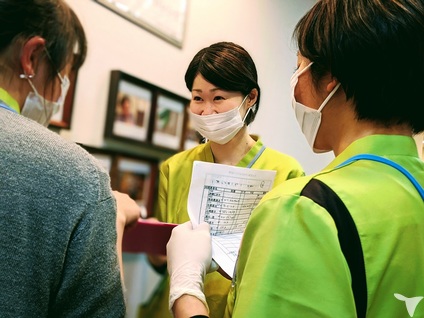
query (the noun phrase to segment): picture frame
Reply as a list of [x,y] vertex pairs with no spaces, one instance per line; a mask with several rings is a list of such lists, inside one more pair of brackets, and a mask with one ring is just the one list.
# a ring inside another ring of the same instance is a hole
[[187,99],[167,91],[161,89],[158,92],[155,99],[155,103],[152,136],[151,141],[153,145],[178,151],[181,150],[183,141],[186,121],[186,111],[189,100]]
[[78,75],[78,70],[72,70],[69,74],[69,78],[70,84],[63,106],[59,109],[57,113],[53,115],[49,123],[49,126],[66,129],[70,129],[71,125],[72,112],[74,101],[76,83]]
[[126,19],[178,47],[182,49],[186,23],[189,0],[95,0],[95,1],[116,13]]
[[107,112],[107,116],[104,135],[108,138],[113,138],[126,140],[136,142],[148,142],[150,130],[150,122],[155,86],[124,72],[117,70],[112,70],[111,73]]
[[146,208],[147,216],[152,216],[155,197],[158,166],[156,162],[140,158],[116,154],[114,158],[113,166],[110,173],[112,189],[127,194],[141,207]]

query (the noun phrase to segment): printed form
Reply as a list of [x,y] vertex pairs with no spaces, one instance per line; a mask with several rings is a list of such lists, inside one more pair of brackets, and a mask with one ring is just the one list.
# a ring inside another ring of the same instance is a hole
[[210,224],[212,239],[212,256],[214,261],[232,278],[243,233],[252,211],[257,205],[263,196],[272,188],[276,174],[275,170],[259,170],[205,162],[195,161],[193,165],[192,177],[188,199],[188,212],[194,228],[204,221]]

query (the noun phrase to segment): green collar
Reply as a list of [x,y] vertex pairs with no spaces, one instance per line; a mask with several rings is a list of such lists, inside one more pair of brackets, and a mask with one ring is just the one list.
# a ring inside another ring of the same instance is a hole
[[0,89],[0,100],[1,100],[11,108],[17,112],[19,115],[20,113],[20,107],[17,101],[5,90],[1,88]]

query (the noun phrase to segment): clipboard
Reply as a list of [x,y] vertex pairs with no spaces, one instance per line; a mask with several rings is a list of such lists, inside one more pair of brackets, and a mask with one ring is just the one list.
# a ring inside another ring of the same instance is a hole
[[172,229],[178,224],[159,222],[154,222],[138,219],[137,223],[124,231],[122,246],[122,251],[129,253],[142,253],[166,255],[166,245],[171,235]]

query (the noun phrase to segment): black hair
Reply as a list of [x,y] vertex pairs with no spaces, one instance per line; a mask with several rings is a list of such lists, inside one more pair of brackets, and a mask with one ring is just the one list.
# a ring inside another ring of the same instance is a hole
[[39,36],[45,39],[46,43],[46,50],[52,65],[51,69],[50,78],[52,78],[70,62],[72,63],[72,68],[77,69],[82,65],[86,57],[87,45],[86,37],[82,26],[78,18],[72,9],[62,0],[0,0],[0,45],[0,53],[3,52],[12,44],[20,41],[22,43],[35,36]]
[[301,55],[314,62],[311,67],[311,74],[316,84],[323,75],[329,73],[340,82],[348,99],[353,99],[356,109],[357,118],[372,121],[387,126],[402,124],[409,124],[414,134],[424,131],[424,116],[421,115],[424,104],[423,94],[424,88],[424,2],[420,0],[402,0],[392,1],[370,0],[322,0],[317,2],[307,14],[298,22],[293,35],[296,40]]
[[247,116],[245,121],[248,126],[253,121],[259,108],[260,98],[260,88],[258,82],[257,70],[254,62],[250,55],[243,47],[231,42],[218,42],[200,50],[194,57],[188,67],[185,76],[186,87],[191,91],[195,77],[200,74],[209,82],[223,90],[240,92],[245,96],[249,94],[253,89],[257,89],[258,93],[256,102]]

